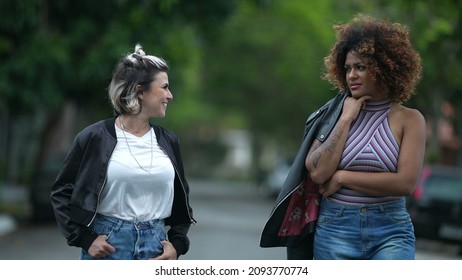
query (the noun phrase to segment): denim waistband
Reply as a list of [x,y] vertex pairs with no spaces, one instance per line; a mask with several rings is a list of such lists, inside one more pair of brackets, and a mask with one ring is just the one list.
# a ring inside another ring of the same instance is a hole
[[96,221],[99,223],[106,223],[114,225],[119,229],[123,229],[125,228],[129,229],[134,227],[138,229],[141,228],[150,228],[163,227],[164,225],[164,220],[162,219],[158,219],[146,221],[130,221],[108,216],[100,214],[96,214]]
[[389,209],[401,208],[406,207],[406,202],[404,197],[398,200],[387,202],[375,204],[349,204],[339,203],[335,201],[330,200],[329,198],[324,198],[323,196],[320,203],[323,203],[328,204],[330,209],[334,209],[334,208],[343,210],[346,209],[376,209],[382,211]]

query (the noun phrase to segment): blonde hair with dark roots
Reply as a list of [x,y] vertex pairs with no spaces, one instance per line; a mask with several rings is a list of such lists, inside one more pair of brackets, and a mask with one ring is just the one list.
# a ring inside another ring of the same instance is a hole
[[375,80],[379,85],[385,89],[390,99],[395,102],[400,103],[404,102],[410,99],[412,94],[415,94],[415,88],[421,74],[421,58],[418,52],[413,48],[407,27],[401,24],[378,20],[366,15],[359,14],[350,22],[345,24],[333,25],[336,32],[337,41],[331,49],[328,55],[324,59],[325,67],[325,72],[322,77],[328,81],[337,89],[344,91],[349,91],[346,76],[345,61],[348,52],[355,51],[366,65],[371,78]]
[[111,82],[108,88],[108,93],[115,115],[128,114],[138,114],[141,110],[141,104],[138,95],[142,92],[150,89],[150,85],[153,80],[155,75],[160,72],[168,72],[169,67],[163,59],[152,55],[146,55],[140,44],[136,44],[134,53],[126,55],[125,57],[121,59],[114,70]]

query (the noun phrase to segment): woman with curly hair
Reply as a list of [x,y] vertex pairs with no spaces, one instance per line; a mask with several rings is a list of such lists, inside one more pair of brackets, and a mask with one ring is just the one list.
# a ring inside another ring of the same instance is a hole
[[323,77],[336,88],[349,94],[343,104],[343,110],[331,133],[325,141],[314,140],[307,155],[305,164],[312,180],[319,185],[320,201],[320,208],[314,236],[314,259],[415,259],[415,239],[412,222],[405,206],[405,197],[413,192],[422,167],[425,150],[425,120],[420,112],[401,105],[410,98],[420,77],[421,65],[420,56],[412,46],[407,28],[402,24],[379,20],[363,15],[357,15],[351,22],[334,26],[338,38],[325,60],[326,71]]

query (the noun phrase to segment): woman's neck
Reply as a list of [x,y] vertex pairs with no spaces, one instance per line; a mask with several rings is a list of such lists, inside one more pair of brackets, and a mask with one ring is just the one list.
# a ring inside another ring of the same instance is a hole
[[149,120],[143,120],[133,115],[128,115],[124,114],[126,115],[119,115],[118,119],[120,128],[126,131],[136,135],[140,134],[142,135],[148,131],[150,127]]

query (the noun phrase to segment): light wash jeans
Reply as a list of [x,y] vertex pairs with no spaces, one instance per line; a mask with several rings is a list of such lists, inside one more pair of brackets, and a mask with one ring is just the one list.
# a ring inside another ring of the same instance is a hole
[[[92,224],[92,229],[97,235],[108,235],[107,242],[113,246],[117,251],[99,260],[120,260],[143,259],[147,259],[155,257],[163,253],[163,248],[160,241],[166,240],[166,232],[163,220],[155,220],[143,222],[126,221],[111,217],[100,215],[98,214]],[[85,260],[91,260],[92,258],[82,249],[80,259]]]
[[367,205],[345,205],[330,201],[325,198],[321,198],[320,210],[314,238],[314,259],[319,260],[376,259],[374,260],[404,260],[415,259],[415,238],[413,225],[406,207],[404,198],[398,201],[381,204]]

